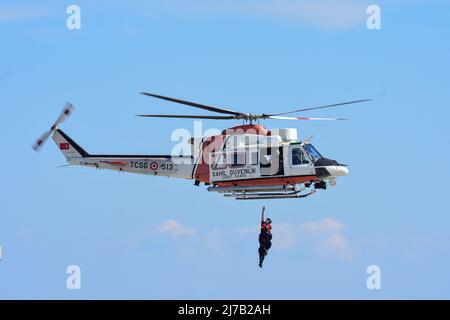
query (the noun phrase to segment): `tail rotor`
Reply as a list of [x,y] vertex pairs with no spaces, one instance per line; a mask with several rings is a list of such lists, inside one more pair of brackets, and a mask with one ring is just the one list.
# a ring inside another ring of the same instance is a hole
[[47,131],[43,134],[33,143],[32,148],[37,152],[39,151],[48,139],[55,131],[59,125],[65,121],[72,113],[74,111],[74,107],[71,103],[67,103],[61,113],[56,120],[49,130]]

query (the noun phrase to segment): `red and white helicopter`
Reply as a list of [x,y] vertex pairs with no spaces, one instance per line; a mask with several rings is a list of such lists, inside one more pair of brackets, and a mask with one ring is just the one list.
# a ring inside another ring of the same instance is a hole
[[202,183],[208,186],[207,190],[217,192],[239,200],[287,198],[304,198],[314,193],[318,189],[326,189],[328,184],[335,187],[337,177],[348,175],[347,166],[336,161],[323,157],[308,140],[299,141],[296,129],[275,129],[269,130],[255,122],[266,119],[293,120],[347,120],[340,118],[311,118],[285,116],[289,114],[340,106],[369,101],[370,99],[359,100],[270,114],[250,114],[144,92],[145,95],[221,114],[222,115],[173,115],[145,114],[137,116],[153,118],[176,118],[230,120],[241,120],[248,123],[224,130],[221,134],[202,138],[190,138],[191,155],[109,155],[90,154],[86,151],[58,127],[73,111],[73,107],[69,102],[52,127],[34,143],[33,148],[37,152],[47,139],[51,136],[65,157],[69,165],[76,165],[156,176],[163,176],[195,180],[196,187]]

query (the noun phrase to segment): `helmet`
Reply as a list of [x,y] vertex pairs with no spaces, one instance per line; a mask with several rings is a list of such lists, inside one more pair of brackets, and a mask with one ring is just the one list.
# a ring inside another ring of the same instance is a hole
[[269,218],[268,219],[267,217],[266,222],[270,224],[272,223],[272,220]]

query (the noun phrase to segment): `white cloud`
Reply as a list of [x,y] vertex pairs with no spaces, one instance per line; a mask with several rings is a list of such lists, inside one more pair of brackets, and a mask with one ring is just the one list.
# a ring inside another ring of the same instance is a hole
[[[338,258],[348,261],[352,260],[356,253],[356,250],[343,234],[343,230],[344,226],[341,222],[334,218],[327,218],[317,221],[310,221],[299,224],[295,224],[287,222],[274,222],[273,227],[273,250],[287,250],[294,249],[311,251],[321,258]],[[236,230],[236,234],[242,236],[257,236],[259,230],[254,227],[241,227]]]
[[212,14],[217,13],[274,18],[279,20],[307,24],[316,27],[330,29],[337,29],[348,28],[365,22],[367,17],[366,10],[369,3],[365,1],[347,0],[241,0],[237,1],[223,0],[210,1],[202,0],[174,0],[166,3],[180,12],[188,14]]
[[[273,227],[273,246],[272,250],[289,250],[293,249],[311,251],[321,258],[338,258],[349,261],[355,256],[356,251],[354,247],[343,234],[344,225],[336,219],[332,218],[326,218],[321,220],[305,222],[301,224],[295,224],[287,222],[274,222]],[[188,258],[196,255],[201,252],[206,248],[209,252],[219,256],[225,256],[227,247],[231,245],[235,245],[240,241],[245,241],[252,236],[255,242],[259,233],[259,226],[243,227],[232,230],[223,230],[215,228],[200,235],[199,236],[196,229],[186,226],[175,220],[165,220],[153,226],[146,231],[133,237],[131,241],[132,245],[137,247],[145,238],[165,236],[177,241],[175,243],[179,248],[179,253],[181,257]],[[183,238],[189,238],[190,240],[186,242]]]
[[195,236],[197,231],[193,228],[185,226],[175,220],[166,220],[168,221],[163,221],[157,225],[153,227],[153,234],[156,235],[166,235],[175,238],[185,236]]
[[277,223],[276,226],[276,240],[272,241],[274,249],[282,250],[286,250],[295,246],[298,242],[295,225],[294,225],[290,223]]
[[299,227],[301,231],[316,232],[331,231],[333,230],[338,231],[336,230],[341,230],[343,226],[339,221],[333,218],[325,218],[325,219],[318,221],[308,222],[302,223]]
[[335,256],[348,261],[352,260],[356,252],[356,250],[345,237],[342,233],[342,230],[344,226],[341,222],[333,218],[327,218],[318,221],[306,222],[299,226],[299,230],[306,242],[310,244],[313,250],[322,258],[326,258]]
[[356,253],[356,250],[342,234],[338,233],[334,233],[327,236],[316,246],[316,250],[319,255],[324,258],[332,257],[333,256],[337,256],[347,261],[351,261]]
[[182,237],[194,237],[197,233],[195,229],[190,227],[187,227],[175,220],[168,220],[158,223],[160,224],[155,225],[142,232],[133,235],[130,240],[131,247],[137,248],[145,240],[150,237],[159,236],[168,236],[174,239]]

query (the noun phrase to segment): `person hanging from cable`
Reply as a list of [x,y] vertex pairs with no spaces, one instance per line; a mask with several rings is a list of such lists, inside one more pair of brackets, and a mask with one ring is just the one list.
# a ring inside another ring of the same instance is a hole
[[269,248],[270,249],[271,245],[272,235],[271,230],[272,232],[272,222],[270,218],[264,219],[265,207],[264,205],[262,209],[261,224],[261,231],[259,235],[259,245],[260,245],[258,250],[259,256],[259,267],[262,268],[262,265],[265,257],[268,253]]

